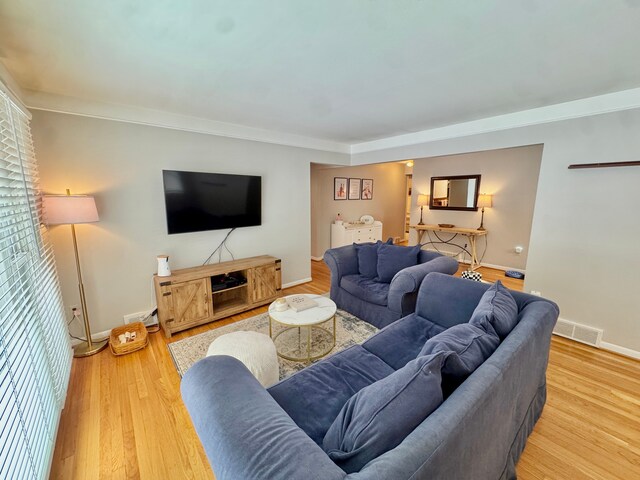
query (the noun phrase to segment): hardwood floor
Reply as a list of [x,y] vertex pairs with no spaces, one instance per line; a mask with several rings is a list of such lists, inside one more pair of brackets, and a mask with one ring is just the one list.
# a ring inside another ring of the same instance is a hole
[[[66,405],[61,418],[50,478],[87,480],[96,479],[214,479],[213,474],[180,397],[180,380],[165,344],[266,311],[266,306],[230,318],[174,335],[171,340],[166,340],[161,332],[151,335],[149,347],[123,357],[115,357],[107,350],[88,358],[74,359]],[[554,336],[552,343],[548,373],[548,399],[542,416],[529,440],[518,466],[518,478],[523,479],[625,479],[640,478],[640,362]],[[285,293],[323,293],[329,290],[329,271],[322,262],[312,262],[313,282],[287,289]],[[522,289],[522,281],[505,278],[502,271],[480,268],[486,281],[501,279],[508,288]]]

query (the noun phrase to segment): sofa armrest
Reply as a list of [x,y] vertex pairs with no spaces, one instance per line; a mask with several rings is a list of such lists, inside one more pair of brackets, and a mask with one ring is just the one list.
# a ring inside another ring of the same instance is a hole
[[181,390],[183,399],[218,480],[257,479],[285,478],[295,480],[342,479],[347,475],[330,460],[323,450],[302,431],[253,376],[241,362],[229,356],[211,356],[200,361],[190,368],[182,379]]
[[344,275],[358,274],[358,266],[357,253],[354,245],[347,245],[345,246],[326,250],[323,258],[325,262],[331,270],[331,287],[338,287],[341,279]]
[[[432,272],[437,272],[452,275],[458,270],[458,262],[452,258],[447,256],[439,256],[425,263],[403,269],[395,275],[391,282],[388,297],[388,306],[391,311],[404,315],[411,313],[414,309],[418,291],[426,275]],[[407,296],[410,295],[410,305],[407,304]]]

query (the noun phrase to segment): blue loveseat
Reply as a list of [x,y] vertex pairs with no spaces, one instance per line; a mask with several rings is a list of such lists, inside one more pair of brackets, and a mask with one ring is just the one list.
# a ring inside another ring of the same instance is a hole
[[[404,247],[379,243],[378,244],[350,245],[327,250],[324,255],[324,260],[331,272],[330,297],[338,307],[378,327],[382,328],[414,311],[418,290],[422,281],[428,273],[437,272],[454,275],[458,268],[458,263],[452,258],[431,251],[421,250],[420,246]],[[400,269],[395,266],[396,255],[386,256],[388,260],[378,259],[378,253],[370,251],[381,247],[388,250],[415,252],[415,260],[412,266]],[[388,269],[387,278],[380,279],[377,272],[382,268]],[[394,276],[394,270],[400,270]]]
[[[228,356],[213,356],[196,363],[182,379],[182,395],[218,479],[324,480],[339,479],[515,479],[515,465],[542,410],[546,397],[546,375],[551,333],[559,313],[556,305],[541,298],[513,291],[514,325],[502,332],[498,348],[451,392],[447,393],[439,407],[413,428],[396,446],[374,458],[353,473],[348,474],[334,463],[320,445],[320,440],[345,402],[421,360],[421,350],[436,338],[465,325],[485,298],[488,285],[432,272],[427,276],[420,288],[415,312],[385,328],[361,345],[357,345],[313,365],[265,390],[242,363]],[[405,403],[401,412],[411,413],[412,404]],[[417,407],[424,395],[423,391],[414,397]]]

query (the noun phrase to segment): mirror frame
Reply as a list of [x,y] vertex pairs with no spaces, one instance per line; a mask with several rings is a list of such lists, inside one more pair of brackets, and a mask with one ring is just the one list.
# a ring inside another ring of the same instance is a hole
[[[467,211],[478,211],[477,202],[480,189],[481,174],[477,174],[475,175],[442,176],[435,177],[431,177],[429,207],[430,210],[444,210]],[[433,193],[435,191],[434,186],[435,181],[440,180],[460,180],[462,179],[476,179],[476,189],[473,207],[462,207],[440,206],[433,205],[434,200]]]

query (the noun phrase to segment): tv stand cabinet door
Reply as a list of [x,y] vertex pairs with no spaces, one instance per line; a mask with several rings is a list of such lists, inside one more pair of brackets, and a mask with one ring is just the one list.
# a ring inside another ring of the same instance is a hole
[[211,305],[209,291],[207,283],[208,278],[204,278],[185,282],[177,283],[171,286],[171,308],[173,315],[173,319],[169,324],[169,328],[174,332],[180,330],[183,324],[185,328],[201,322],[207,321],[211,315]]
[[252,284],[252,297],[251,299],[253,303],[258,303],[275,297],[278,291],[277,278],[276,263],[252,268],[252,275],[253,279]]

